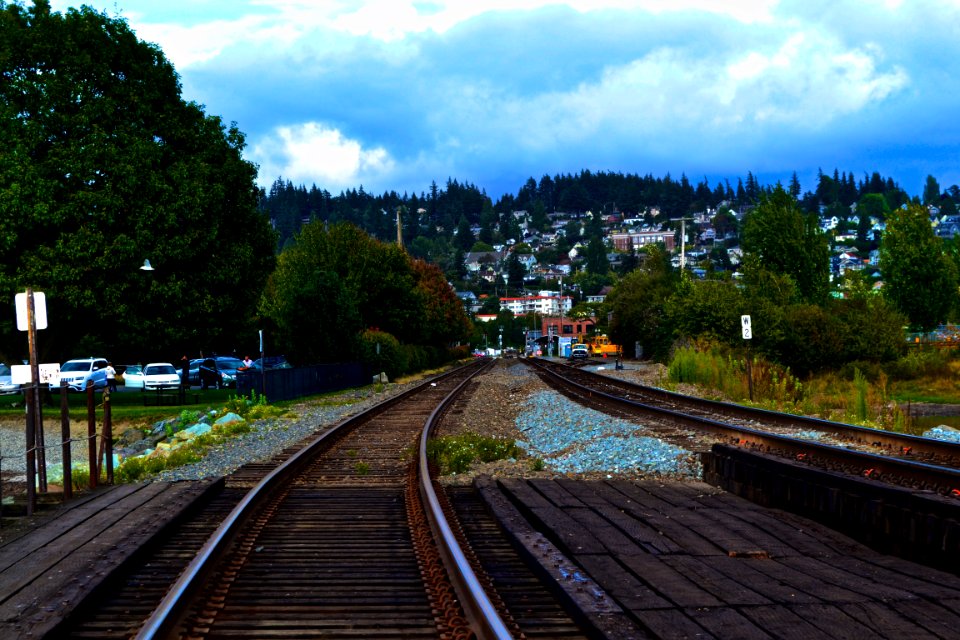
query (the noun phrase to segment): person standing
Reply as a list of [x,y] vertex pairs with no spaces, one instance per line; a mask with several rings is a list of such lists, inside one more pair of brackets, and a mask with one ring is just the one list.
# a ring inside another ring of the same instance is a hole
[[245,356],[245,357],[242,362],[243,362],[243,367],[248,368],[252,367],[253,363],[249,356]]
[[111,393],[117,391],[116,376],[116,371],[112,365],[112,363],[108,362],[105,369],[106,379],[108,389]]

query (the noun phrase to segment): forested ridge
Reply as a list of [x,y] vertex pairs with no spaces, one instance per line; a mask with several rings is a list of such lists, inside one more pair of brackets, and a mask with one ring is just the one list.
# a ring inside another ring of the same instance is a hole
[[[315,184],[308,187],[279,178],[261,194],[261,208],[274,223],[282,248],[307,221],[351,222],[380,240],[391,241],[396,238],[396,211],[401,210],[404,243],[409,244],[420,236],[431,239],[441,236],[452,238],[462,219],[469,225],[480,225],[481,235],[478,239],[487,243],[498,237],[510,237],[510,221],[504,220],[504,214],[520,210],[530,212],[536,227],[539,216],[556,211],[574,213],[590,211],[604,213],[621,212],[629,217],[656,208],[664,219],[677,218],[696,212],[717,209],[723,202],[734,209],[755,205],[761,194],[770,192],[776,185],[761,185],[751,172],[733,186],[729,180],[711,182],[705,178],[694,184],[683,174],[679,180],[672,177],[583,170],[575,174],[544,175],[539,182],[530,177],[515,194],[507,194],[493,201],[480,186],[448,178],[443,188],[434,181],[425,192],[415,193],[390,191],[377,195],[369,193],[361,187],[345,190],[336,195]],[[888,211],[911,201],[911,196],[890,177],[884,177],[877,172],[856,179],[853,172],[834,170],[832,175],[821,172],[813,189],[802,191],[795,172],[784,188],[797,200],[804,211],[818,213],[823,206],[825,215],[848,217],[852,206],[872,194],[882,195]],[[960,189],[955,185],[943,192],[924,193],[923,204],[936,204],[947,214],[955,212],[960,201]]]

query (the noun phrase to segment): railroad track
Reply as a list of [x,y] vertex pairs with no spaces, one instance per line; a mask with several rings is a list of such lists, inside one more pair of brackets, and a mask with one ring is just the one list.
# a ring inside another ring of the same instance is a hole
[[528,359],[524,362],[534,367],[547,383],[580,402],[603,410],[644,416],[660,423],[708,434],[722,442],[782,456],[823,467],[917,489],[935,491],[947,496],[960,497],[960,444],[764,410],[688,396],[632,383],[593,372],[541,359]]
[[[80,616],[64,621],[54,636],[76,638],[245,637],[424,638],[588,637],[549,592],[520,560],[507,560],[509,543],[497,539],[497,528],[482,516],[468,490],[449,498],[437,492],[425,454],[426,437],[470,379],[487,366],[481,361],[434,379],[350,419],[299,447],[293,447],[271,462],[248,465],[227,479],[225,492],[170,534],[154,552],[134,560],[126,573],[109,582],[82,607]],[[494,580],[499,585],[524,585],[522,598],[491,592]],[[445,518],[444,512],[468,515],[466,528]]]

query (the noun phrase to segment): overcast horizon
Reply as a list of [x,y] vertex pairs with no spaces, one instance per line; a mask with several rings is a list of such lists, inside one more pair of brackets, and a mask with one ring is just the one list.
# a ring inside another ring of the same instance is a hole
[[[475,2],[383,0],[365,2],[290,0],[112,0],[83,3],[126,20],[140,39],[157,44],[180,73],[184,96],[247,134],[245,157],[260,166],[258,183],[266,188],[278,178],[334,192],[362,186],[368,193],[423,193],[434,180],[441,186],[450,178],[474,184],[494,198],[517,191],[528,178],[577,173],[583,169],[710,181],[744,179],[749,171],[764,185],[787,180],[795,170],[805,191],[814,190],[817,170],[850,172],[858,182],[877,170],[913,195],[921,194],[926,175],[933,175],[944,189],[959,182],[960,40],[953,25],[960,23],[960,2],[941,0],[858,0],[850,2],[747,0],[495,0]],[[82,3],[52,0],[54,11]]]

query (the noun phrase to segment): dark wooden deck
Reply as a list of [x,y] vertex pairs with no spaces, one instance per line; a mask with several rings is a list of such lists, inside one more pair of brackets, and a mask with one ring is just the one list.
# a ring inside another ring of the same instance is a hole
[[122,485],[103,488],[83,495],[58,508],[49,509],[37,517],[38,525],[23,531],[0,531],[0,638],[41,637],[73,609],[116,568],[129,558],[154,535],[160,534],[173,517],[187,509],[206,491],[216,489],[217,482],[208,481],[200,483],[158,483]]
[[[542,532],[569,560],[583,568],[607,597],[616,602],[641,633],[660,638],[960,638],[960,577],[875,552],[819,524],[778,510],[765,509],[703,483],[589,482],[566,480],[504,480],[483,489],[489,500],[509,519],[512,508]],[[513,518],[519,539],[531,539],[532,534]],[[558,581],[570,585],[568,576],[559,576]]]
[[[811,521],[776,510],[765,509],[703,483],[549,480],[478,480],[482,495],[518,542],[610,638],[956,638],[960,636],[960,577],[881,554]],[[86,593],[161,530],[171,514],[185,510],[201,493],[218,488],[211,483],[155,483],[107,488],[78,498],[23,535],[0,532],[0,638],[40,637],[81,602]]]

